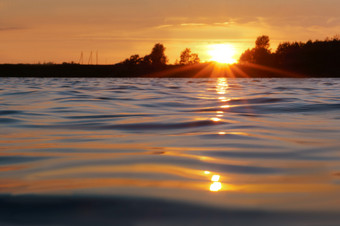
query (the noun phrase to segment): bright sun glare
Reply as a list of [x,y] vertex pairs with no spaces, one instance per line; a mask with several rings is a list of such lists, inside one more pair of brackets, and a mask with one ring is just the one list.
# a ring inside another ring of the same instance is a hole
[[208,52],[211,57],[210,61],[214,61],[219,63],[232,64],[237,62],[238,61],[234,59],[235,51],[234,47],[232,45],[228,44],[217,44],[213,45],[210,45],[209,48]]

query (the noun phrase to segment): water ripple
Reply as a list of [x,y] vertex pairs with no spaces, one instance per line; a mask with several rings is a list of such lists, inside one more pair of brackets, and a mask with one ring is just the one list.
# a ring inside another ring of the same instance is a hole
[[338,79],[217,79],[113,78],[0,78],[0,194],[75,194],[137,197],[176,200],[226,208],[252,208],[290,210],[318,210],[339,212],[340,192],[339,186],[340,156],[339,150],[340,144],[340,83]]

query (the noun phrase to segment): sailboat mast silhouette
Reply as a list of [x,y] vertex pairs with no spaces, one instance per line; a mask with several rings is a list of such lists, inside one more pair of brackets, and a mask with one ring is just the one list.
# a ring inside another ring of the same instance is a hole
[[[88,63],[88,65],[92,65],[93,63],[93,51],[91,51],[89,57],[87,65]],[[82,50],[80,56],[78,63],[80,64],[84,64],[84,55]],[[96,54],[96,65],[98,65],[99,61],[99,53],[97,49]]]

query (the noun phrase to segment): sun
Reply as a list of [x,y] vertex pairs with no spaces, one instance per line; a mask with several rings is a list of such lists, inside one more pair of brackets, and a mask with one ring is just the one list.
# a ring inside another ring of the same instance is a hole
[[209,45],[208,48],[208,53],[211,57],[210,61],[214,61],[219,63],[232,64],[236,63],[237,61],[234,57],[235,53],[235,49],[232,45],[228,44],[216,44],[212,45]]

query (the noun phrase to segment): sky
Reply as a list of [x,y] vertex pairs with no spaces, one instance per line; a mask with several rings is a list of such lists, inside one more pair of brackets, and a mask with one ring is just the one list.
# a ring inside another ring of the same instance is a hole
[[285,41],[295,41],[320,40],[340,34],[340,0],[208,0],[60,0],[0,0],[0,63],[9,63],[78,62],[82,51],[86,64],[92,51],[94,56],[98,50],[99,64],[110,64],[117,63],[134,54],[144,55],[149,54],[155,43],[162,43],[167,48],[165,53],[169,59],[169,63],[173,63],[180,57],[180,52],[187,48],[198,54],[202,61],[207,61],[211,58],[208,54],[209,46],[219,44],[231,44],[235,49],[237,58],[246,49],[253,48],[257,36],[268,35],[271,41],[271,49],[275,51],[278,44]]

